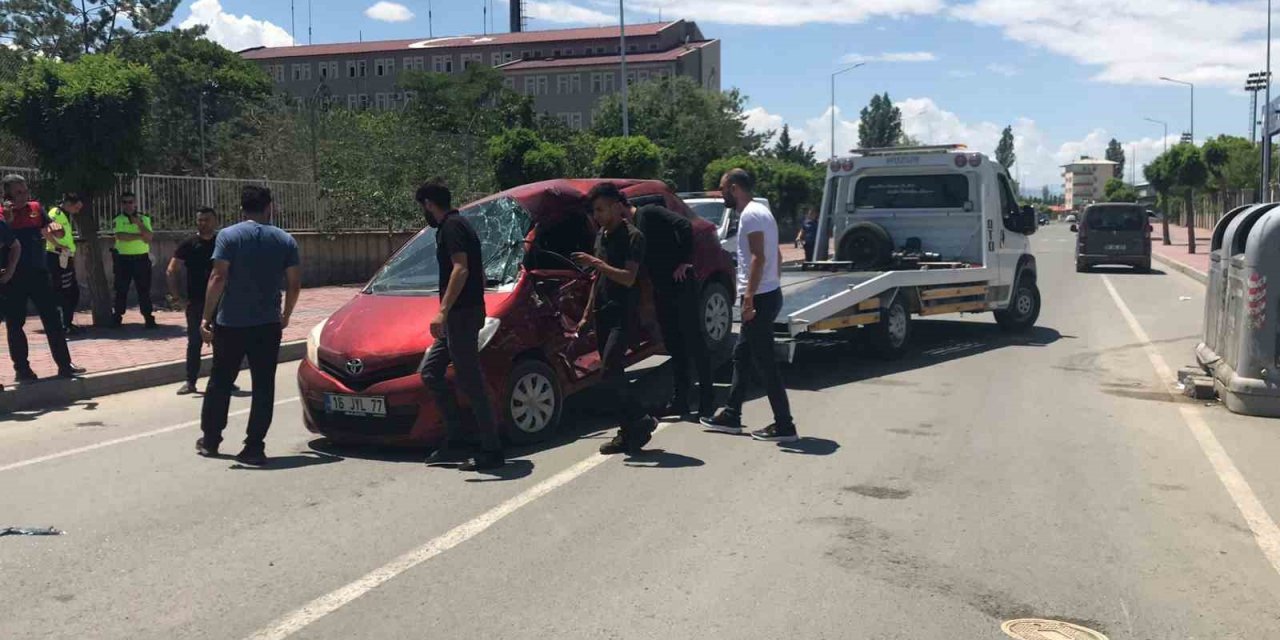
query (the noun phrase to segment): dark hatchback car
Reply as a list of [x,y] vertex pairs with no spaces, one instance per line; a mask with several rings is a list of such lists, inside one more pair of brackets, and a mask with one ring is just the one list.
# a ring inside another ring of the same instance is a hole
[[1151,235],[1152,228],[1148,220],[1148,213],[1143,207],[1131,204],[1095,204],[1086,208],[1078,223],[1071,226],[1071,230],[1078,234],[1076,245],[1076,272],[1085,272],[1097,265],[1120,265],[1131,266],[1142,272],[1150,271],[1152,246]]

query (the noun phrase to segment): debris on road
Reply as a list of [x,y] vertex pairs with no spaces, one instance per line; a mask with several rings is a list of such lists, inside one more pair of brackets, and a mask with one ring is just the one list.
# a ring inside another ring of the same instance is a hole
[[0,537],[12,535],[31,536],[47,536],[64,535],[65,532],[52,527],[39,528],[37,527],[5,527],[0,529]]
[[1178,301],[1189,301],[1193,299],[1191,296],[1180,296]]

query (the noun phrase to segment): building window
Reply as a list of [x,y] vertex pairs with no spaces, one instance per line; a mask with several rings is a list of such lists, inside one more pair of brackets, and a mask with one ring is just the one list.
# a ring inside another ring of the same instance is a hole
[[667,71],[662,69],[654,71],[654,76],[659,79],[664,79],[667,75]]
[[312,74],[312,67],[310,63],[292,64],[292,70],[295,81],[307,81],[311,80]]
[[353,110],[359,107],[359,96],[356,94],[349,94],[347,97],[347,107]]
[[357,71],[358,77],[362,78],[367,77],[368,68],[367,61],[362,60],[357,62]]
[[647,70],[639,70],[637,73],[637,78],[640,82],[644,82],[650,79],[650,72]]
[[531,52],[528,50],[524,50],[520,52],[520,58],[522,59],[526,59],[526,60],[531,58]]
[[449,74],[453,73],[453,60],[452,56],[444,55],[446,56],[432,56],[432,68],[434,72],[439,73]]
[[565,75],[557,76],[557,95],[565,95],[569,93],[569,76]]
[[559,49],[553,49],[552,52],[552,57],[557,58],[561,57],[561,50]]
[[375,96],[375,108],[380,111],[384,111],[390,109],[390,101],[388,93],[377,93]]
[[658,50],[658,44],[656,43],[650,43],[648,46],[648,50],[652,52]]
[[491,53],[492,66],[498,66],[502,64],[502,54],[498,52]]
[[503,52],[502,57],[504,63],[510,62],[514,60],[514,52],[506,51],[508,52]]
[[416,92],[411,90],[407,90],[403,92],[403,99],[406,104],[416,99]]
[[581,112],[569,112],[567,113],[558,113],[557,117],[565,126],[579,130],[583,128],[583,120]]
[[628,53],[634,53],[638,52],[638,46],[634,44],[628,44],[627,49]]
[[403,60],[403,69],[407,71],[424,71],[425,67],[424,56],[415,56],[413,57],[405,57]]
[[607,48],[604,46],[598,46],[595,51],[597,55],[603,55],[607,53]]
[[483,55],[479,53],[473,53],[469,54],[462,54],[461,57],[462,68],[465,69],[482,64]]
[[338,62],[322,62],[318,64],[320,79],[330,80],[336,79],[338,75]]
[[536,59],[540,59],[543,57],[542,54],[542,50],[534,50],[533,53],[533,57]]
[[368,94],[363,94],[359,94],[359,108],[362,110],[366,110],[370,107],[370,102]]
[[634,85],[636,78],[636,73],[633,71],[631,71],[626,74],[626,82],[628,86]]
[[375,76],[380,77],[388,76],[394,74],[394,58],[389,58],[387,59],[379,59],[375,60],[374,64]]
[[575,50],[571,48],[568,48],[563,51],[563,55],[567,57],[571,57],[575,55]]
[[514,91],[516,88],[515,78],[511,77],[506,77],[503,81],[503,86],[509,90]]
[[581,83],[581,75],[576,73],[569,76],[569,94],[578,94],[582,92]]
[[615,75],[611,72],[604,72],[602,73],[593,73],[591,76],[591,88],[592,92],[598,94],[614,92],[615,80]]

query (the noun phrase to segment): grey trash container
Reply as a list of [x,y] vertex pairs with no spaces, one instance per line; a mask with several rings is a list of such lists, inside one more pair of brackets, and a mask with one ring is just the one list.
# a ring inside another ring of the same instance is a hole
[[1217,360],[1217,352],[1221,347],[1221,314],[1225,304],[1227,287],[1226,283],[1229,254],[1224,248],[1230,235],[1238,226],[1235,222],[1241,216],[1254,209],[1264,211],[1276,206],[1275,202],[1261,205],[1248,205],[1234,209],[1225,214],[1215,226],[1211,239],[1209,256],[1210,262],[1206,292],[1203,332],[1203,340],[1197,348],[1197,358],[1200,365],[1208,370],[1208,365]]
[[[1280,373],[1277,369],[1280,322],[1280,307],[1272,291],[1280,291],[1280,237],[1280,209],[1273,205],[1252,208],[1230,222],[1223,238],[1222,261],[1225,266],[1225,293],[1217,324],[1218,348],[1214,350],[1202,345],[1197,355],[1213,374],[1216,390],[1229,409],[1241,414],[1280,417]],[[1274,289],[1268,285],[1273,281],[1278,285]]]

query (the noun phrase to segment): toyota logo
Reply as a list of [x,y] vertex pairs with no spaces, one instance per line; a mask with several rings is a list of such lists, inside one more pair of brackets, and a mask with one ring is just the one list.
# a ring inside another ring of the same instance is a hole
[[362,360],[358,359],[351,359],[346,364],[346,368],[349,373],[353,375],[359,375],[364,370],[364,364]]

